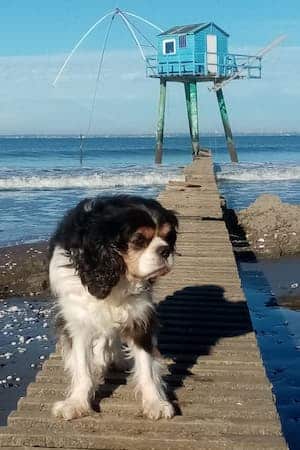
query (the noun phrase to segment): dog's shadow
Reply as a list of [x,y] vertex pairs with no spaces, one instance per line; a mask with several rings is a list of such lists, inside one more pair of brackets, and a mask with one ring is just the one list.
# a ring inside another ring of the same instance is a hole
[[[210,354],[220,339],[244,335],[253,330],[246,301],[231,301],[224,296],[224,289],[217,285],[196,285],[186,287],[168,296],[156,306],[160,324],[158,336],[158,348],[163,358],[167,358],[169,374],[164,376],[168,389],[168,395],[175,407],[177,414],[181,414],[180,403],[177,398],[176,392],[178,388],[184,386],[186,378],[194,376],[192,369],[194,365],[200,363],[200,373],[201,371],[201,359]],[[126,384],[127,378],[124,373],[114,374],[113,381],[108,377],[106,386],[100,386],[97,392],[93,406],[96,411],[101,410],[101,399],[112,396],[115,390],[122,384]]]
[[181,414],[180,404],[177,400],[176,390],[185,384],[186,379],[193,376],[192,367],[200,362],[200,374],[201,372],[201,357],[204,358],[212,352],[214,347],[220,339],[244,335],[253,330],[246,301],[231,301],[224,296],[224,289],[217,285],[200,285],[198,286],[188,286],[168,297],[157,306],[161,324],[159,336],[159,350],[163,356],[173,361],[168,367],[170,374],[165,377],[168,387],[169,396],[177,410],[177,414]]

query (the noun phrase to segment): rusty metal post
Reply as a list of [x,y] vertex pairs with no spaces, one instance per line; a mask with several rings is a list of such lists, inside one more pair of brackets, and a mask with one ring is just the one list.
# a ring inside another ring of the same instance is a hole
[[190,95],[190,87],[189,82],[184,82],[185,93],[187,112],[188,120],[190,133],[191,139],[192,137],[192,133],[191,116],[191,112]]
[[187,104],[187,108],[189,112],[189,120],[191,136],[192,144],[192,150],[193,156],[198,155],[200,151],[199,138],[199,133],[198,110],[197,87],[196,80],[191,82],[187,83],[189,92],[188,91]]
[[225,102],[222,89],[220,87],[216,92],[219,107],[223,125],[228,149],[230,156],[232,162],[238,162],[238,158],[236,150],[230,125],[228,116]]
[[164,131],[165,109],[166,101],[166,80],[160,78],[160,87],[159,110],[159,114],[157,126],[156,140],[155,163],[160,164],[161,164],[162,160],[163,145]]

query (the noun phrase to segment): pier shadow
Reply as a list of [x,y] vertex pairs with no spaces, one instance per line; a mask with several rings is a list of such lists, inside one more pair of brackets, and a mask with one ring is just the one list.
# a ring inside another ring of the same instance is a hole
[[252,250],[248,241],[246,235],[244,228],[238,223],[238,218],[234,210],[223,207],[223,216],[229,235],[233,250],[237,263],[242,261],[245,262],[258,262],[255,254]]

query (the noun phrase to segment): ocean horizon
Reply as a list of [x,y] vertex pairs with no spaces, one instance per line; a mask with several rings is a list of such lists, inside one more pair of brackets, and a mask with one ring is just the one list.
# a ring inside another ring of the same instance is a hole
[[[61,139],[75,138],[80,139],[82,135],[86,139],[105,138],[103,139],[112,138],[141,138],[145,137],[150,138],[156,138],[156,132],[146,132],[144,133],[91,133],[87,135],[83,133],[45,133],[1,133],[0,138],[5,138],[9,139],[34,138],[40,139],[63,138]],[[300,136],[300,132],[292,130],[282,130],[280,131],[239,131],[234,133],[234,137],[247,136],[264,136],[268,137],[275,136]],[[201,133],[201,137],[214,137],[212,136],[224,137],[224,132],[220,130],[221,131],[209,131]],[[164,134],[164,138],[173,137],[184,137],[189,138],[189,134],[186,132],[169,132]]]

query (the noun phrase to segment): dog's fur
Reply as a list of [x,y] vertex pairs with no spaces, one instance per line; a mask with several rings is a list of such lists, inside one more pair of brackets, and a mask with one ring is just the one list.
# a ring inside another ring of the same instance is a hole
[[54,415],[68,420],[88,414],[90,410],[90,402],[98,385],[104,378],[106,371],[111,365],[124,366],[123,343],[129,355],[134,361],[133,376],[137,392],[142,394],[143,413],[151,419],[170,418],[174,415],[173,406],[168,402],[159,370],[159,364],[154,355],[156,314],[152,299],[152,285],[156,278],[168,272],[172,264],[176,240],[177,220],[173,212],[165,209],[157,201],[133,196],[115,196],[84,200],[68,213],[58,227],[50,243],[50,282],[53,293],[56,295],[58,308],[57,321],[64,360],[65,368],[71,375],[71,385],[66,399],[55,403],[53,410]]

